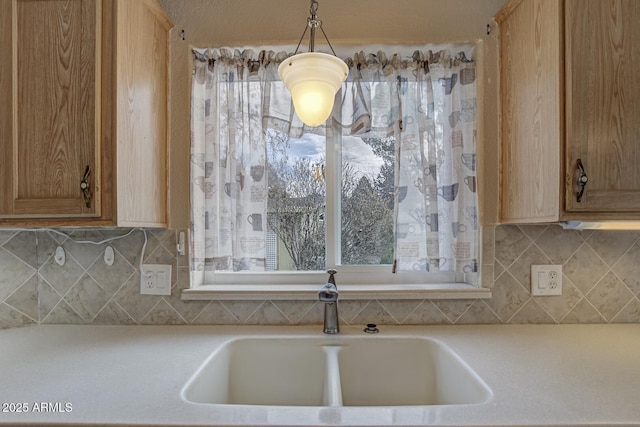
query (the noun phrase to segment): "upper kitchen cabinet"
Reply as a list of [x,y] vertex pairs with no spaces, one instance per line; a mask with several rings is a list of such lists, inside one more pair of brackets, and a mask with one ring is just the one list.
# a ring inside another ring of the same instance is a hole
[[640,1],[633,0],[509,0],[496,17],[500,30],[501,128],[501,182],[500,221],[507,223],[555,222],[567,220],[640,219],[640,80],[638,76],[640,67]]
[[0,106],[0,226],[134,226],[167,227],[168,35],[172,24],[154,0],[0,0],[0,80],[3,102]]

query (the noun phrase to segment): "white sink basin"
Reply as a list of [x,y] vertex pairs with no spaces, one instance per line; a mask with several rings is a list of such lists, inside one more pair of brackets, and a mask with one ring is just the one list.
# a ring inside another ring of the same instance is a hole
[[183,391],[183,397],[188,401],[196,403],[268,405],[306,406],[322,406],[323,381],[325,374],[325,359],[323,351],[315,340],[297,339],[277,339],[243,338],[226,343],[206,361],[191,379]]
[[387,406],[464,404],[483,403],[489,399],[491,392],[481,379],[451,350],[440,342],[424,338],[397,338],[376,340],[361,339],[343,346],[339,354],[340,372],[343,406]]
[[452,351],[441,342],[426,338],[402,338],[370,336],[346,336],[326,337],[314,338],[241,338],[227,342],[209,357],[188,382],[183,391],[183,398],[191,403],[293,406],[387,406],[476,404],[486,402],[492,394],[484,382]]

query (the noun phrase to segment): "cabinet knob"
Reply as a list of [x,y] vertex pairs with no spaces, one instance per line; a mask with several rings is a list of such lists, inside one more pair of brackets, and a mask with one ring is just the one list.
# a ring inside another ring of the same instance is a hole
[[581,159],[577,159],[577,166],[579,170],[579,174],[577,182],[579,189],[577,196],[577,202],[580,203],[582,199],[585,189],[586,185],[588,182],[588,177],[586,173]]
[[87,165],[82,179],[80,182],[80,189],[83,195],[84,201],[87,208],[90,208],[91,204],[91,194],[89,181],[89,177],[91,173],[89,164]]

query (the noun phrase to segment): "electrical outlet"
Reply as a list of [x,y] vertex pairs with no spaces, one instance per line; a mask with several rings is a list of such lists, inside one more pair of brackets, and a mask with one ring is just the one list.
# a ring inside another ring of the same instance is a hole
[[534,296],[555,296],[562,295],[562,265],[531,265],[531,294]]
[[140,293],[144,295],[171,295],[171,265],[151,264],[143,264],[142,269],[145,273],[141,273],[140,288]]

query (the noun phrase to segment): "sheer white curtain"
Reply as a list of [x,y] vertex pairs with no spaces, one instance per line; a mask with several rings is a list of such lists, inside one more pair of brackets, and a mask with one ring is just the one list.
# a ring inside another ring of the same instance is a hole
[[476,166],[477,104],[475,66],[463,53],[453,56],[446,49],[438,52],[415,52],[411,58],[402,58],[397,55],[388,57],[382,52],[367,55],[360,53],[347,60],[350,67],[349,79],[343,92],[341,124],[346,134],[383,138],[393,136],[396,142],[395,197],[395,269],[406,270],[477,272],[478,246],[478,222]]
[[[191,109],[191,150],[192,262],[193,280],[201,285],[204,280],[204,272],[217,270],[240,271],[265,269],[265,244],[267,193],[265,129],[267,122],[272,129],[287,129],[291,112],[290,101],[280,96],[274,97],[274,104],[270,106],[270,95],[273,85],[275,90],[286,91],[277,76],[277,66],[285,54],[279,56],[272,52],[261,52],[215,49],[195,52]],[[278,103],[283,98],[286,102]]]
[[[348,59],[350,74],[337,98],[339,115],[329,121],[341,127],[343,134],[396,139],[395,197],[396,257],[395,268],[405,270],[452,271],[475,271],[478,257],[475,136],[476,132],[476,106],[475,65],[462,54],[451,56],[448,51],[415,53],[412,58],[359,53]],[[222,270],[235,271],[264,270],[267,197],[266,160],[266,137],[286,138],[308,132],[324,134],[324,127],[307,129],[294,114],[289,94],[277,75],[277,66],[286,57],[285,53],[243,51],[227,49],[196,50],[192,89],[191,147],[192,267],[194,283],[203,283],[205,271]]]

